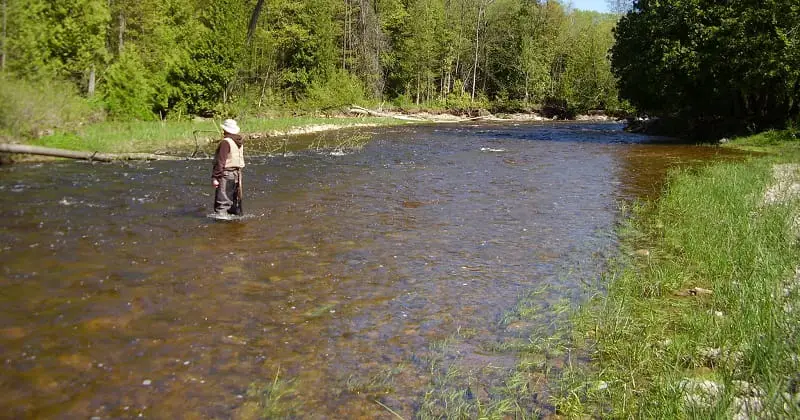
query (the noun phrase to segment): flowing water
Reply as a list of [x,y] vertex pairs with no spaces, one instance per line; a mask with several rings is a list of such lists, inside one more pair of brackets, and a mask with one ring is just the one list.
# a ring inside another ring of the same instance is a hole
[[[286,384],[289,416],[321,418],[392,417],[377,401],[409,419],[432,380],[426,357],[435,343],[460,334],[459,360],[468,368],[496,367],[498,378],[514,364],[513,355],[493,355],[482,348],[515,334],[501,319],[520,297],[548,285],[542,300],[579,300],[583,285],[596,279],[617,245],[614,230],[620,202],[658,193],[666,169],[680,163],[709,160],[723,153],[717,148],[667,144],[624,132],[618,124],[519,124],[515,125],[421,126],[374,129],[365,148],[348,154],[312,152],[259,156],[257,143],[249,148],[244,180],[246,220],[222,223],[205,218],[213,203],[209,160],[127,164],[51,163],[0,167],[0,411],[13,418],[129,418],[228,418],[252,416],[256,389],[278,382]],[[311,144],[319,140],[306,136],[292,141]]]

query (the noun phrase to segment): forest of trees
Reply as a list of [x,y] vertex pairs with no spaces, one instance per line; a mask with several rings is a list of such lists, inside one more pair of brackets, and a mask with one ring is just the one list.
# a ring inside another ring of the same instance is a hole
[[612,68],[619,81],[621,95],[629,100],[641,112],[672,119],[676,134],[689,134],[699,137],[754,132],[800,124],[800,0],[733,1],[697,0],[637,0],[615,29],[616,42],[612,50]]
[[574,10],[556,1],[522,0],[2,0],[1,82],[35,84],[55,80],[66,81],[83,96],[99,103],[111,118],[142,120],[193,115],[220,115],[276,109],[331,109],[355,103],[419,106],[460,110],[488,107],[498,110],[530,110],[550,107],[566,112],[621,108],[608,56],[618,15]]

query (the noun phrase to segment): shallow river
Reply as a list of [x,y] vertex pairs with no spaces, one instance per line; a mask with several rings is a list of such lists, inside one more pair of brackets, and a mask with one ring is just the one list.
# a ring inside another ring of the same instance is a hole
[[[712,159],[723,153],[717,148],[665,144],[624,132],[618,124],[521,124],[383,128],[367,133],[373,138],[363,149],[347,154],[312,152],[259,156],[257,144],[248,150],[244,210],[254,217],[235,222],[215,222],[205,217],[211,207],[210,160],[116,164],[68,162],[0,166],[0,411],[10,418],[131,418],[226,418],[251,416],[257,398],[254,391],[278,382],[286,384],[289,416],[321,418],[392,418],[378,402],[411,419],[432,379],[426,355],[434,344],[461,333],[460,358],[465,367],[479,369],[493,363],[500,377],[515,363],[483,352],[484,344],[515,334],[500,320],[529,291],[549,286],[542,299],[579,301],[583,285],[599,277],[604,259],[615,252],[619,202],[657,194],[666,169],[678,163]],[[308,136],[291,140],[297,149],[320,140]]]

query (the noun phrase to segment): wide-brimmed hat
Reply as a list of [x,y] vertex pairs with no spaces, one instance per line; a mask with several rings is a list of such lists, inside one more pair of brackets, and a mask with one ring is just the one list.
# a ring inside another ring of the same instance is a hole
[[237,134],[240,132],[240,128],[235,120],[231,119],[226,119],[220,127],[226,132],[232,134]]

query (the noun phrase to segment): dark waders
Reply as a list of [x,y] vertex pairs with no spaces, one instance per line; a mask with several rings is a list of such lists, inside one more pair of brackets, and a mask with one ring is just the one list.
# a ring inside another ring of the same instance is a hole
[[242,173],[241,168],[238,172],[238,176],[237,189],[234,200],[234,203],[230,212],[233,214],[241,216],[243,215],[242,201],[243,197],[242,192],[243,187],[242,182]]
[[225,169],[222,176],[219,180],[220,183],[215,192],[215,203],[214,205],[215,213],[219,215],[228,215],[226,214],[242,215],[242,204],[241,169]]

